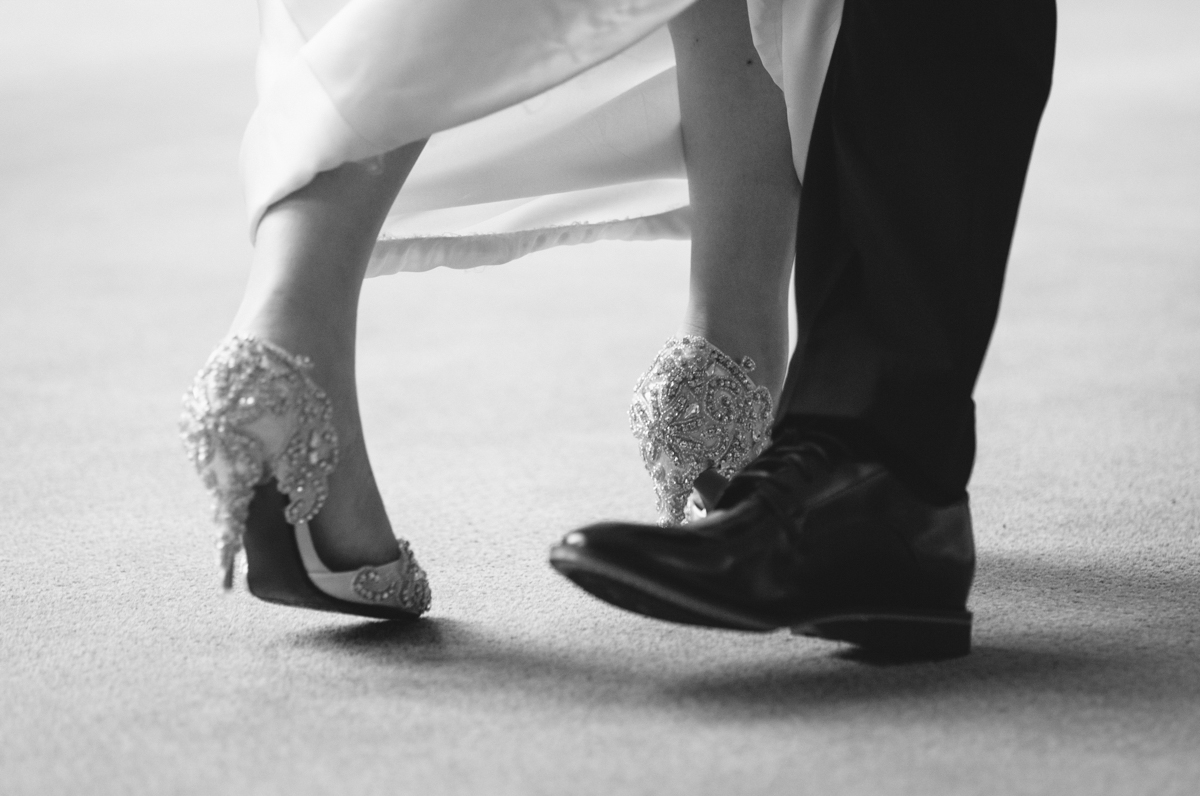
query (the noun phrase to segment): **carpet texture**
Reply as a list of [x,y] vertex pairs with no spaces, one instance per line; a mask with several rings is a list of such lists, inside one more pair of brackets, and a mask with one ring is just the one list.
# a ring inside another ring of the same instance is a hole
[[872,666],[830,642],[683,628],[640,619],[589,599],[546,566],[546,550],[566,529],[602,517],[653,517],[652,493],[625,423],[629,391],[683,311],[686,244],[596,244],[476,272],[399,275],[367,284],[361,330],[361,391],[370,450],[390,513],[429,570],[436,597],[430,620],[408,629],[284,609],[218,591],[207,500],[184,459],[175,429],[181,392],[232,318],[249,260],[236,168],[239,134],[252,106],[253,4],[226,0],[35,3],[9,2],[0,39],[0,583],[0,793],[713,794],[1192,794],[1200,787],[1200,43],[1200,6],[1189,0],[1072,0],[1061,4],[1059,69],[1026,191],[1000,323],[979,387],[980,451],[972,492],[980,555],[975,653],[952,663]]

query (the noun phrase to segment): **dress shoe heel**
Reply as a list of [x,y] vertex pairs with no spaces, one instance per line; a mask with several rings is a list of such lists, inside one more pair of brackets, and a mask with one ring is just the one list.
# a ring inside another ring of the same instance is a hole
[[232,588],[238,555],[245,549],[248,587],[253,595],[269,602],[383,619],[413,620],[429,609],[430,596],[426,577],[404,540],[397,540],[397,558],[390,563],[343,572],[331,572],[317,556],[308,525],[323,507],[328,492],[327,479],[338,463],[338,439],[332,423],[332,403],[309,375],[313,363],[274,344],[244,334],[227,339],[212,355],[186,395],[180,427],[187,453],[213,498],[215,518],[219,527],[218,550],[224,588]]
[[639,444],[641,456],[654,484],[661,526],[680,525],[705,515],[706,509],[715,503],[722,486],[767,446],[775,408],[767,388],[756,385],[749,375],[756,366],[749,356],[736,361],[700,336],[671,337],[635,386],[630,412],[631,429]]
[[860,648],[865,655],[878,658],[904,661],[948,659],[968,655],[971,648],[972,616],[969,611],[939,615],[901,614],[850,614],[827,617],[814,621],[796,625],[791,628],[793,634],[851,643]]

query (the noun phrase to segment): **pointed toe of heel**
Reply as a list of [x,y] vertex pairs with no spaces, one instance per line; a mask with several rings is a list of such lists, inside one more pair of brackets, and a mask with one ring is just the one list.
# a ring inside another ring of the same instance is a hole
[[271,482],[255,488],[245,539],[248,590],[258,599],[275,604],[396,621],[414,621],[428,610],[430,602],[428,585],[424,574],[409,555],[400,559],[412,571],[407,583],[398,586],[392,578],[391,591],[376,589],[375,600],[355,592],[354,583],[362,573],[372,573],[387,567],[364,567],[348,573],[330,572],[316,559],[307,527],[294,527],[285,520],[282,512],[286,499]]

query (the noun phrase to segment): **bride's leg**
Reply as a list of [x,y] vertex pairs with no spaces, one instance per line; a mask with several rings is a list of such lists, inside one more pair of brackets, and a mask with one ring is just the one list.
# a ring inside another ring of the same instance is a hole
[[389,562],[396,557],[396,543],[370,467],[362,432],[355,386],[355,339],[358,299],[369,256],[386,214],[424,144],[417,141],[366,163],[350,163],[318,175],[312,182],[270,207],[258,228],[248,288],[231,331],[251,333],[314,360],[313,379],[330,395],[339,442],[339,464],[329,480],[329,497],[310,526],[318,552],[333,571]]
[[788,361],[788,284],[793,260],[799,197],[783,95],[762,66],[750,35],[746,0],[700,0],[669,24],[676,54],[683,136],[693,217],[689,302],[683,332],[702,336],[737,360],[748,354],[758,365],[752,377],[778,400]]

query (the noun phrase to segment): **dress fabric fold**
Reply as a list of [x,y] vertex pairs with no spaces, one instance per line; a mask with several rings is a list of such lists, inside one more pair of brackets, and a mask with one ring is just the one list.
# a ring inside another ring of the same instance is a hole
[[[642,240],[690,237],[690,221],[673,53],[666,23],[693,0],[259,0],[261,33],[257,70],[259,102],[245,132],[241,160],[252,233],[267,208],[325,171],[345,163],[366,160],[427,136],[429,141],[389,213],[372,256],[368,275],[499,264],[548,247],[607,239]],[[764,65],[785,95],[797,174],[801,176],[816,107],[841,16],[841,0],[748,0],[752,33]]]

